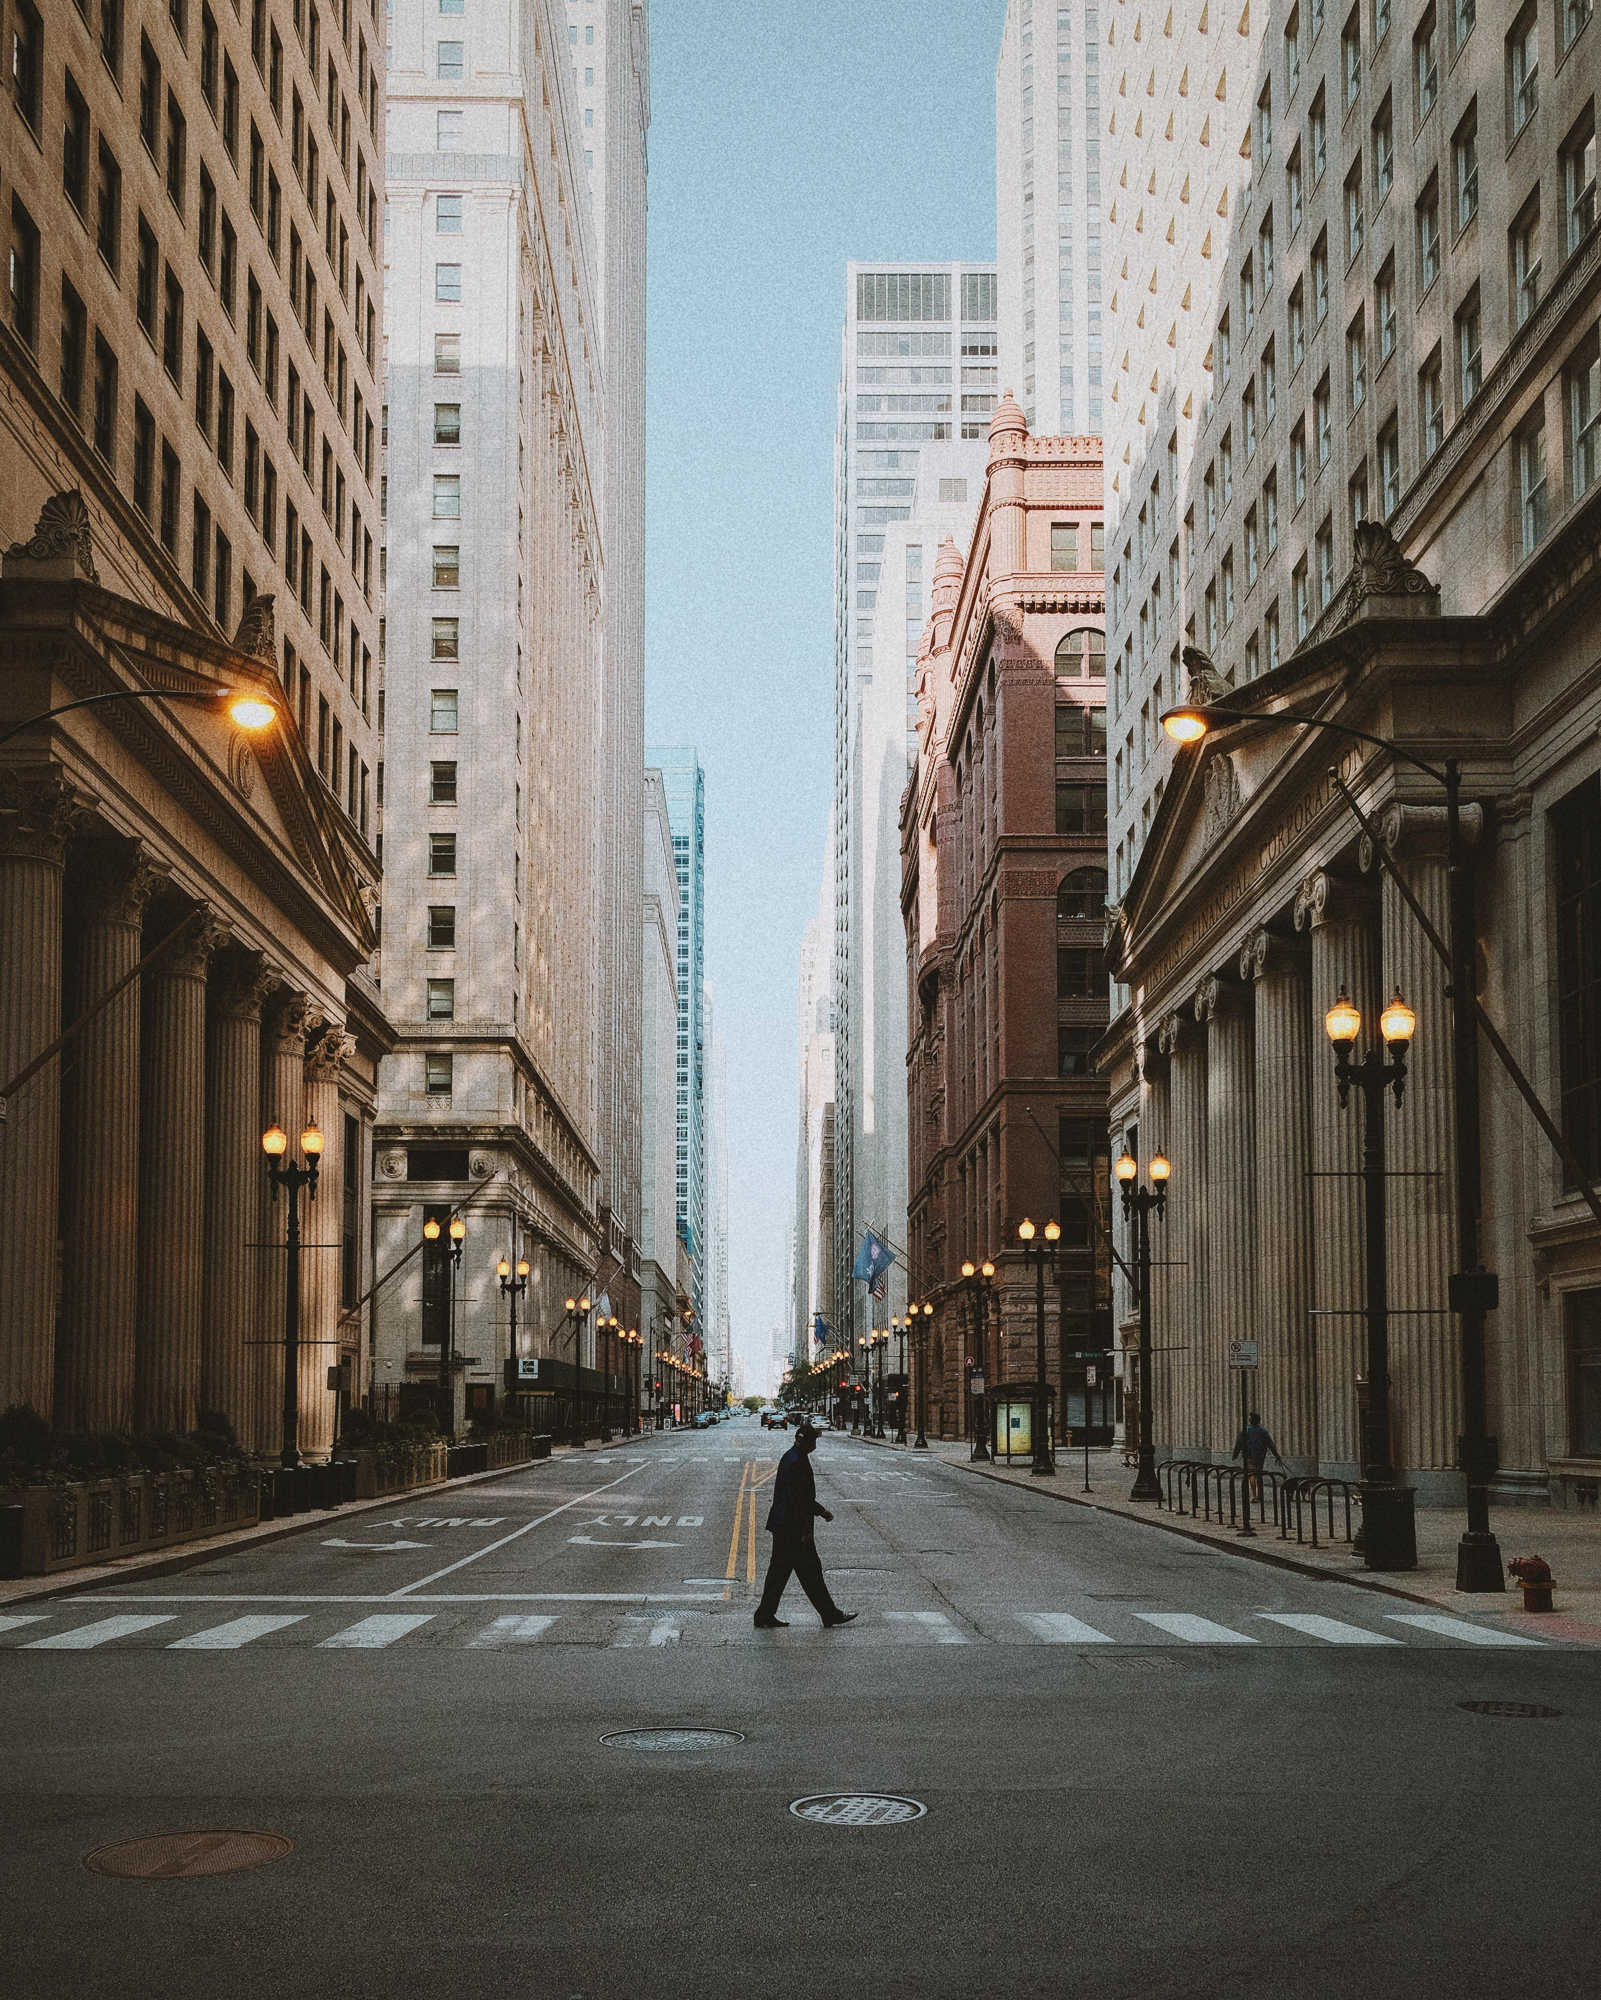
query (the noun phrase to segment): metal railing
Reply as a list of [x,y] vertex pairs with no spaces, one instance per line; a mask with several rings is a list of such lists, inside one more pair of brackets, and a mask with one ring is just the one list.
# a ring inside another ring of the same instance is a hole
[[[1271,1519],[1282,1541],[1290,1539],[1292,1515],[1296,1543],[1315,1547],[1353,1539],[1352,1506],[1360,1507],[1360,1492],[1355,1483],[1337,1478],[1298,1475],[1265,1469],[1258,1475],[1250,1475],[1242,1465],[1190,1459],[1169,1459],[1156,1468],[1164,1489],[1164,1505],[1175,1514],[1239,1527],[1243,1514],[1242,1482],[1249,1476],[1260,1480],[1253,1498],[1253,1513],[1265,1529]],[[1343,1532],[1336,1533],[1336,1500],[1343,1506]],[[1319,1524],[1320,1499],[1325,1526],[1320,1538]]]

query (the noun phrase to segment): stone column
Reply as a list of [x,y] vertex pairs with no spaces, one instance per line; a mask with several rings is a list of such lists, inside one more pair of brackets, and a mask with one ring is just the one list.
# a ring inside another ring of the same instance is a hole
[[[61,1033],[62,881],[67,840],[81,824],[81,810],[68,782],[52,767],[0,775],[0,1092]],[[60,1059],[55,1057],[9,1098],[0,1137],[0,1213],[6,1218],[5,1280],[0,1286],[0,1408],[22,1402],[49,1419],[53,1412],[60,1133]]]
[[199,1404],[205,1209],[205,1029],[207,969],[220,938],[216,925],[206,915],[157,961],[144,979],[135,1408],[138,1427],[188,1432],[195,1426]]
[[[276,1456],[281,1449],[286,1288],[286,1194],[273,1199],[263,1171],[255,1239],[262,1247],[254,1255],[258,1278],[258,1340],[254,1398],[255,1449]],[[304,1128],[304,1059],[310,1004],[305,995],[280,987],[267,1004],[262,1027],[260,1121],[263,1130],[276,1122],[288,1136],[298,1162],[300,1134]],[[302,1196],[303,1235],[315,1241],[313,1230],[305,1227],[308,1217]],[[302,1331],[306,1322],[302,1300]]]
[[[1382,885],[1383,1001],[1398,987],[1418,1015],[1402,1105],[1387,1109],[1387,1197],[1391,1311],[1390,1346],[1392,1429],[1396,1465],[1443,1475],[1424,1491],[1438,1501],[1460,1493],[1457,1442],[1460,1426],[1460,1355],[1456,1322],[1448,1310],[1448,1275],[1457,1265],[1451,1000],[1448,973],[1387,872]],[[1380,821],[1380,837],[1440,936],[1449,936],[1445,808],[1391,804]],[[1464,835],[1471,843],[1480,831],[1480,809],[1469,805],[1462,813]]]
[[259,1213],[267,1162],[259,1141],[265,1126],[261,1108],[261,1026],[263,1002],[277,980],[259,953],[229,955],[215,984],[208,1050],[206,1110],[206,1194],[200,1408],[225,1414],[242,1442],[255,1441],[260,1427],[255,1402],[258,1368],[254,1343],[262,1337],[259,1316]]
[[[1169,1065],[1147,1048],[1142,1069],[1142,1100],[1139,1148],[1142,1186],[1150,1186],[1148,1163],[1159,1152],[1170,1159],[1171,1131]],[[1168,1261],[1172,1210],[1162,1218],[1151,1216],[1148,1225],[1151,1260],[1151,1334],[1153,1350],[1174,1345],[1171,1276]],[[1165,1451],[1173,1440],[1178,1407],[1174,1364],[1182,1358],[1171,1354],[1153,1355],[1153,1422],[1156,1444]],[[1136,1217],[1127,1229],[1127,1256],[1134,1265],[1138,1244]],[[1131,1309],[1137,1313],[1138,1301],[1131,1296]]]
[[1352,1479],[1360,1477],[1357,1379],[1365,1374],[1365,1281],[1360,1098],[1356,1093],[1344,1110],[1339,1105],[1323,1019],[1343,986],[1366,1021],[1376,1021],[1379,1007],[1375,900],[1359,885],[1320,871],[1304,880],[1295,898],[1295,924],[1311,938],[1310,1009],[1314,1273],[1312,1318],[1316,1385],[1316,1448],[1322,1473]]
[[312,1247],[303,1253],[300,1371],[300,1445],[304,1455],[324,1456],[332,1447],[337,1396],[327,1388],[327,1369],[338,1361],[343,1193],[343,1122],[339,1100],[339,1077],[345,1056],[354,1050],[354,1042],[337,1023],[326,1026],[306,1053],[304,1081],[304,1113],[307,1123],[316,1123],[324,1138],[318,1194],[303,1216],[303,1238]]
[[1153,1348],[1171,1350],[1157,1358],[1158,1380],[1167,1371],[1173,1384],[1172,1427],[1165,1442],[1177,1457],[1195,1455],[1207,1448],[1209,1430],[1199,1368],[1208,1296],[1206,1216],[1208,1183],[1206,1053],[1191,1009],[1166,1016],[1160,1032],[1160,1045],[1169,1058],[1169,1140],[1166,1152],[1172,1168],[1164,1223],[1153,1225],[1153,1260],[1158,1254],[1154,1232],[1161,1231],[1167,1283],[1158,1294],[1165,1306],[1161,1330],[1153,1330]]
[[1199,1385],[1207,1442],[1214,1456],[1227,1456],[1240,1426],[1239,1376],[1226,1365],[1229,1340],[1256,1338],[1256,1153],[1253,1018],[1249,987],[1214,974],[1202,983],[1195,1001],[1196,1019],[1206,1029],[1206,1114],[1207,1136],[1206,1231],[1207,1277],[1205,1312],[1200,1318]]
[[[78,1033],[72,1048],[63,1119],[62,1283],[57,1418],[69,1428],[127,1432],[134,1422],[140,1161],[140,982],[132,981]],[[132,973],[142,954],[142,917],[159,878],[138,842],[116,839],[86,842],[74,858],[71,887],[76,1018],[81,1019],[102,997]]]
[[1311,1320],[1313,1264],[1312,1180],[1312,1102],[1314,1050],[1307,947],[1260,929],[1241,953],[1241,974],[1254,985],[1256,1225],[1256,1331],[1260,1353],[1260,1392],[1264,1417],[1291,1469],[1302,1474],[1314,1471],[1317,1461],[1316,1353]]

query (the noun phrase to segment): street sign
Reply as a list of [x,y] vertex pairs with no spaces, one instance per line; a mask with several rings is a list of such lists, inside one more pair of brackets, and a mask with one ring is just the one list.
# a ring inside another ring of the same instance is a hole
[[507,1392],[515,1392],[518,1388],[534,1384],[539,1380],[540,1361],[538,1357],[521,1357],[514,1359],[508,1359],[504,1365]]
[[1235,1340],[1228,1343],[1228,1365],[1231,1370],[1256,1370],[1258,1366],[1258,1343],[1254,1340]]
[[1094,1388],[1097,1384],[1097,1371],[1095,1365],[1088,1364],[1085,1373],[1087,1387]]
[[970,1386],[973,1394],[981,1396],[985,1393],[985,1379],[982,1374],[975,1372],[970,1376]]

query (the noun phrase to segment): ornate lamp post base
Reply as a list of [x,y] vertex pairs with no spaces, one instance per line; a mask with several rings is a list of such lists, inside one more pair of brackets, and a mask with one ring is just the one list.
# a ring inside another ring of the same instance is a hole
[[1130,1501],[1161,1503],[1163,1496],[1154,1463],[1154,1447],[1143,1444],[1140,1448],[1137,1475],[1129,1495]]

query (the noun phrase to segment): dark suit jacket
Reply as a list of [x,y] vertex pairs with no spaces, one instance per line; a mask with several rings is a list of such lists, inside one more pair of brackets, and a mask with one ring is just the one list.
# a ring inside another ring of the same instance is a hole
[[797,1445],[790,1448],[781,1459],[775,1479],[773,1498],[765,1526],[771,1534],[797,1537],[810,1533],[814,1519],[822,1516],[823,1510],[816,1500],[815,1481],[809,1454],[802,1452]]

